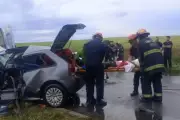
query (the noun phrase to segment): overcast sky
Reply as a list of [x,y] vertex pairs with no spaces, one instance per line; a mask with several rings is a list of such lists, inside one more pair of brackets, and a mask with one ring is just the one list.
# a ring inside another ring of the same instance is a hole
[[180,34],[180,0],[1,0],[0,5],[0,27],[5,27],[7,24],[12,26],[16,42],[52,41],[55,37],[62,26],[69,23],[84,23],[87,27],[83,30],[78,32],[72,39],[76,39],[91,38],[91,35],[96,32],[102,32],[105,37],[125,36],[132,33],[136,32],[140,28],[146,28],[153,35],[163,35]]

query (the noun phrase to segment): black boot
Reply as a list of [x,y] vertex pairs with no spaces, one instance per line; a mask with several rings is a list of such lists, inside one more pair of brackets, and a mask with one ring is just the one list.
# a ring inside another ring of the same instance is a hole
[[141,96],[140,98],[140,102],[145,103],[147,103],[152,102],[152,98],[145,98]]
[[160,97],[154,96],[153,99],[154,102],[162,103],[162,97]]
[[139,93],[134,91],[129,95],[133,96],[131,97],[138,96]]
[[96,103],[96,99],[91,99],[93,100],[87,100],[86,103],[82,104],[83,107],[94,107],[94,106]]
[[103,100],[97,100],[96,105],[99,106],[103,107],[107,105],[107,102]]

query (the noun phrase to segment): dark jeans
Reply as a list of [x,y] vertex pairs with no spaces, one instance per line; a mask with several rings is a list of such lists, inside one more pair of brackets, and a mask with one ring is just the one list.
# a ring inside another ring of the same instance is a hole
[[87,98],[87,102],[92,102],[94,99],[94,87],[96,84],[96,91],[97,101],[99,101],[103,99],[104,97],[104,69],[103,65],[100,65],[96,66],[86,66],[86,86]]
[[134,87],[134,91],[132,92],[138,93],[139,82],[141,78],[141,73],[139,72],[135,72],[134,74],[133,83]]
[[167,69],[169,64],[169,68],[173,67],[172,66],[172,60],[171,62],[172,57],[170,56],[166,56],[165,54],[164,59],[164,64]]

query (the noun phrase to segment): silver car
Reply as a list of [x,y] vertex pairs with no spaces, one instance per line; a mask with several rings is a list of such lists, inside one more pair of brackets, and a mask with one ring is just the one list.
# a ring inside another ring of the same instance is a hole
[[1,57],[0,62],[6,67],[4,68],[18,67],[22,69],[23,71],[23,78],[26,86],[25,87],[25,96],[23,97],[35,97],[42,98],[44,101],[46,103],[52,107],[61,107],[65,105],[66,103],[72,96],[75,97],[76,92],[83,87],[84,83],[83,79],[83,75],[77,75],[75,70],[75,66],[72,52],[68,49],[63,49],[66,44],[74,33],[79,29],[82,29],[86,26],[82,24],[70,24],[64,26],[59,33],[51,47],[43,46],[28,46],[13,48],[5,51],[5,52]]

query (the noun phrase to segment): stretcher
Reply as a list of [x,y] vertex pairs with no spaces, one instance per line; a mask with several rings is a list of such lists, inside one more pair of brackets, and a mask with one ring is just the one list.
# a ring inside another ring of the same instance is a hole
[[[133,65],[129,62],[126,62],[122,64],[122,62],[118,63],[117,62],[115,66],[112,66],[114,65],[107,67],[105,67],[104,72],[126,72],[128,71],[124,69],[126,69],[128,64],[129,64]],[[79,73],[85,73],[86,72],[85,68],[81,67],[78,66],[77,71]],[[135,66],[132,68],[133,69],[127,72],[135,72],[140,70],[141,69],[137,66]],[[108,63],[103,63],[106,64]]]
[[[119,68],[115,67],[111,67],[104,69],[104,72],[125,72],[125,69],[123,67]],[[85,73],[87,71],[81,67],[79,67],[78,69],[77,67],[77,72],[81,73]],[[136,67],[130,72],[135,72],[140,70],[138,69],[140,68]]]

